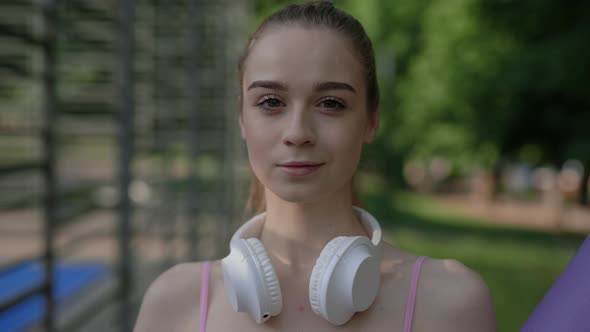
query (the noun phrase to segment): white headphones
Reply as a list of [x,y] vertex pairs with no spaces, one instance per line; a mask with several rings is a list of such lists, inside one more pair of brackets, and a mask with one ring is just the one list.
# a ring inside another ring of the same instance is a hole
[[[375,299],[380,285],[381,229],[375,218],[366,211],[355,206],[354,207],[368,233],[373,235],[371,240],[364,236],[354,236],[350,237],[340,236],[333,239],[325,246],[316,262],[311,274],[309,288],[310,303],[314,312],[335,325],[341,325],[347,322],[355,312],[360,312],[368,309]],[[247,312],[259,325],[282,311],[282,297],[279,281],[273,268],[271,261],[259,239],[255,237],[259,234],[264,221],[265,212],[254,217],[239,228],[233,236],[230,243],[230,254],[222,260],[224,284],[234,310],[240,312]]]

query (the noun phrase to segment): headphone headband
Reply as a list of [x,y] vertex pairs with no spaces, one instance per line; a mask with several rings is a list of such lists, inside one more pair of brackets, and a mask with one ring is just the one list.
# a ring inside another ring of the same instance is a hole
[[[266,212],[263,212],[253,217],[241,226],[238,229],[231,238],[230,246],[240,239],[245,238],[258,237],[265,220]],[[372,242],[375,247],[380,248],[382,240],[382,231],[380,226],[376,219],[369,213],[365,210],[356,206],[352,206],[357,213],[366,231],[371,237]]]

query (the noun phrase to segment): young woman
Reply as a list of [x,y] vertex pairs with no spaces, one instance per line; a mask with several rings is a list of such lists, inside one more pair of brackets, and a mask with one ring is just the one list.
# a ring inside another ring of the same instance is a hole
[[150,287],[145,296],[135,328],[136,332],[155,331],[397,331],[430,332],[497,331],[489,290],[479,275],[455,260],[418,257],[382,242],[379,225],[369,213],[355,206],[352,179],[358,165],[362,146],[372,141],[378,128],[379,114],[379,99],[373,50],[365,31],[356,19],[325,1],[288,6],[269,16],[251,37],[239,64],[241,95],[240,125],[254,177],[250,203],[261,212],[238,230],[232,239],[230,255],[221,261],[180,264],[162,274]]

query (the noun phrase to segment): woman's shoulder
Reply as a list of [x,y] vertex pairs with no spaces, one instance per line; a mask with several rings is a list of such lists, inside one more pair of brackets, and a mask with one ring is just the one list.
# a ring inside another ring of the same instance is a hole
[[[150,285],[145,293],[137,319],[134,331],[163,331],[173,325],[178,325],[181,320],[186,317],[186,312],[198,312],[201,283],[201,274],[204,262],[189,262],[177,264],[161,273]],[[211,262],[212,269],[218,262]]]
[[204,262],[188,262],[186,263],[180,263],[175,265],[161,273],[152,283],[147,290],[145,297],[146,299],[151,296],[160,300],[174,299],[178,299],[177,295],[180,295],[186,292],[199,291],[200,286],[201,272]]
[[[434,322],[438,321],[451,322],[448,331],[493,331],[497,330],[492,298],[487,284],[479,274],[456,259],[429,259],[424,262],[422,284],[425,291],[420,295],[427,306],[431,306],[431,310]],[[438,332],[446,331],[438,325]]]
[[[496,324],[492,298],[487,284],[478,273],[456,259],[441,259],[426,257],[421,266],[418,282],[415,311],[422,319],[414,320],[415,330],[420,331],[436,330],[441,332],[448,331],[496,331]],[[405,288],[409,290],[410,278],[417,260],[421,256],[388,246],[384,258],[399,257],[398,274],[405,276]]]
[[[434,287],[446,290],[451,288],[457,292],[457,288],[470,291],[479,290],[487,290],[487,286],[485,282],[479,274],[456,259],[439,259],[426,256],[421,265],[419,277],[421,286],[424,284],[428,284]],[[384,245],[384,260],[390,268],[404,271],[407,274],[412,271],[418,260],[421,256],[395,247],[388,244]]]

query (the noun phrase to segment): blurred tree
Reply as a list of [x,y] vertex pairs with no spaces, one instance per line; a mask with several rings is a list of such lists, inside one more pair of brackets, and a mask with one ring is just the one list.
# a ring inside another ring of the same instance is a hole
[[[559,167],[566,159],[577,158],[585,164],[585,178],[587,182],[590,154],[590,95],[588,87],[590,46],[586,41],[590,28],[590,3],[582,1],[568,1],[567,7],[557,0],[531,1],[496,1],[455,0],[443,2],[422,1],[399,3],[381,1],[379,16],[381,27],[374,38],[378,56],[388,52],[395,56],[395,76],[382,70],[392,70],[385,61],[380,62],[383,96],[382,104],[389,112],[382,112],[385,145],[409,159],[427,160],[442,155],[452,160],[456,170],[463,172],[479,166],[492,171],[503,159],[520,159],[522,150],[532,146],[539,152],[532,163],[550,163]],[[580,202],[588,202],[587,186],[581,185]],[[397,81],[394,90],[393,78]]]
[[528,1],[482,1],[479,7],[479,17],[497,31],[510,35],[514,42],[515,48],[503,67],[504,87],[503,95],[509,102],[508,112],[502,127],[497,130],[501,156],[510,156],[527,144],[533,144],[539,147],[542,152],[541,161],[560,166],[566,159],[575,158],[584,163],[584,175],[580,187],[579,202],[588,205],[588,180],[590,165],[590,89],[588,82],[590,75],[590,44],[587,39],[590,34],[590,3],[586,1],[570,0],[565,2],[553,0]]

